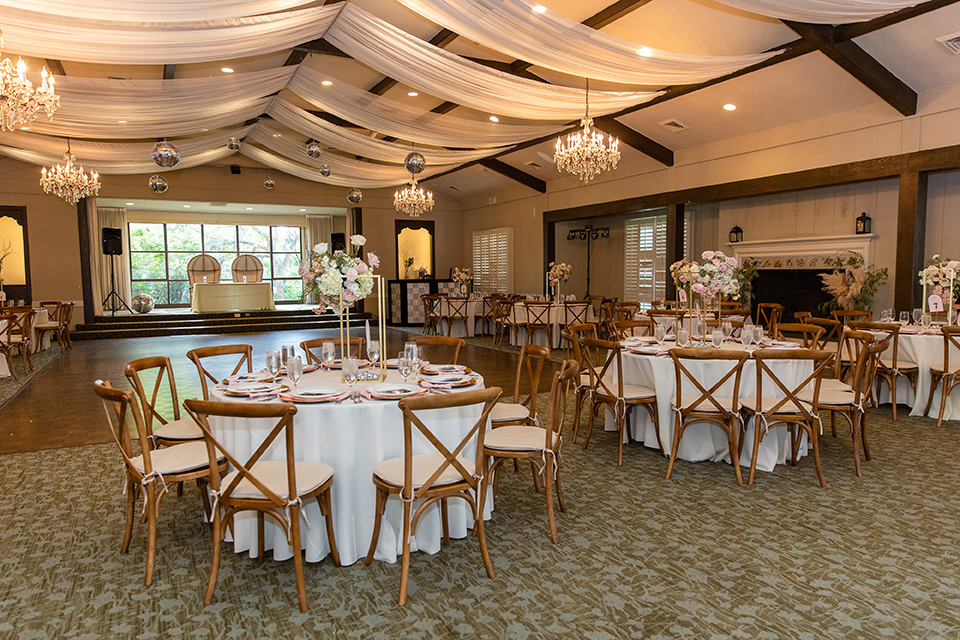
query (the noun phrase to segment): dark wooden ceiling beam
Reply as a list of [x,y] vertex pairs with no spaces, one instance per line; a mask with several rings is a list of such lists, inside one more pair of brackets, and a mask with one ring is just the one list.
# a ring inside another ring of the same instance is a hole
[[590,17],[581,22],[584,25],[598,30],[620,19],[635,10],[650,2],[652,0],[619,0]]
[[865,22],[845,24],[836,26],[834,33],[834,39],[838,42],[850,40],[899,23],[904,21],[956,3],[960,0],[932,0],[927,2],[903,9]]
[[176,64],[164,64],[163,67],[163,79],[166,80],[174,79],[175,75],[175,70]]
[[522,62],[519,67],[514,63],[492,60],[476,57],[471,57],[467,56],[465,58],[478,64],[506,73],[527,79],[543,83],[547,83],[547,81],[526,69],[531,65]]
[[45,59],[45,63],[51,73],[54,75],[66,76],[64,69],[60,60],[56,59]]
[[[458,34],[444,28],[436,34],[430,39],[429,43],[442,49],[458,37]],[[398,84],[398,81],[392,78],[386,77],[368,90],[371,93],[378,95],[384,95],[390,89]]]
[[500,174],[540,193],[546,193],[546,182],[520,170],[499,160],[489,158],[479,160],[480,165]]
[[849,40],[840,42],[834,40],[834,28],[829,25],[810,24],[783,20],[785,24],[889,104],[905,116],[911,116],[916,114],[918,96],[916,92],[855,43]]
[[619,139],[621,143],[626,144],[667,166],[674,166],[674,154],[672,150],[631,128],[624,125],[612,117],[604,116],[595,119],[594,123],[596,128]]

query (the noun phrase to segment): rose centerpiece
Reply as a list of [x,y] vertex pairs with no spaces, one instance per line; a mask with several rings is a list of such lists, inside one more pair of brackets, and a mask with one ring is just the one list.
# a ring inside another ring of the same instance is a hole
[[562,262],[558,263],[552,262],[549,265],[550,268],[547,274],[548,285],[558,301],[560,297],[560,284],[569,280],[572,273],[572,266]]
[[330,253],[328,243],[317,243],[311,251],[309,258],[302,261],[299,268],[299,273],[303,280],[303,299],[315,294],[321,305],[313,311],[322,314],[328,306],[338,315],[358,301],[363,299],[371,293],[374,284],[373,271],[380,264],[378,256],[373,252],[368,252],[366,263],[361,259],[360,254],[366,239],[361,235],[352,235],[350,241],[354,248],[353,253],[338,250]]
[[732,300],[740,300],[740,280],[738,270],[738,262],[736,258],[726,256],[722,251],[704,251],[701,256],[701,262],[683,260],[673,263],[669,269],[678,291],[683,291],[689,307],[693,302],[693,294],[698,295],[703,302],[701,306],[719,308],[719,297],[726,297]]
[[474,278],[470,268],[459,269],[461,268],[455,266],[452,276],[453,281],[458,284],[459,293],[466,294]]

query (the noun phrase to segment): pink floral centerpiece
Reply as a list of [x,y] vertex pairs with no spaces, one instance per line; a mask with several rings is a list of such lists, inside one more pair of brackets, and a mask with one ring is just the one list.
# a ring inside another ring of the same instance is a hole
[[366,263],[361,259],[360,254],[366,239],[361,235],[353,235],[349,238],[354,249],[352,253],[339,250],[330,253],[328,243],[317,243],[311,251],[308,259],[302,260],[298,271],[303,280],[303,291],[304,299],[311,295],[316,295],[321,305],[313,311],[322,314],[328,307],[338,314],[342,314],[345,309],[351,307],[356,301],[364,299],[372,292],[374,281],[372,271],[380,265],[378,256],[373,252],[368,252]]

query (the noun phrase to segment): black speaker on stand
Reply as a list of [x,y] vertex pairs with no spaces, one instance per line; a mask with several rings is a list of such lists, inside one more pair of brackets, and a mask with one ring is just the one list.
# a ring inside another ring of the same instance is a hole
[[116,256],[122,255],[123,251],[122,244],[122,231],[118,228],[102,228],[102,251],[104,255],[111,256],[110,268],[111,272],[111,290],[104,299],[101,306],[105,310],[110,309],[112,315],[115,315],[116,311],[120,309],[126,309],[128,312],[133,313],[129,306],[126,304],[116,290],[115,285],[115,264]]

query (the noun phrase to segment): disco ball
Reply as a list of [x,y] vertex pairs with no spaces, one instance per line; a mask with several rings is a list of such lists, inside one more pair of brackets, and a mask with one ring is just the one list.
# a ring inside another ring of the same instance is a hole
[[325,177],[329,177],[331,174],[331,170],[329,166],[330,165],[324,164],[319,167],[319,172],[321,176]]
[[271,178],[273,177],[268,176],[265,180],[263,184],[264,188],[270,190],[274,189],[275,185],[275,181]]
[[145,314],[153,310],[154,306],[154,299],[148,294],[142,293],[135,295],[132,299],[132,309],[138,313]]
[[348,203],[355,205],[360,203],[362,200],[362,194],[361,190],[356,188],[352,188],[347,195],[347,199]]
[[307,143],[306,148],[307,155],[311,158],[316,159],[321,157],[322,153],[322,149],[320,143],[314,140]]
[[157,165],[166,168],[173,168],[179,164],[181,158],[179,150],[165,139],[155,145],[152,152],[152,158]]
[[166,192],[169,186],[168,182],[163,176],[156,174],[150,177],[148,184],[152,191],[158,194]]
[[237,138],[231,137],[228,142],[228,149],[232,151],[238,151],[240,148],[240,143]]
[[426,165],[424,157],[418,152],[411,152],[405,157],[404,164],[406,170],[412,174],[419,174],[425,169]]

